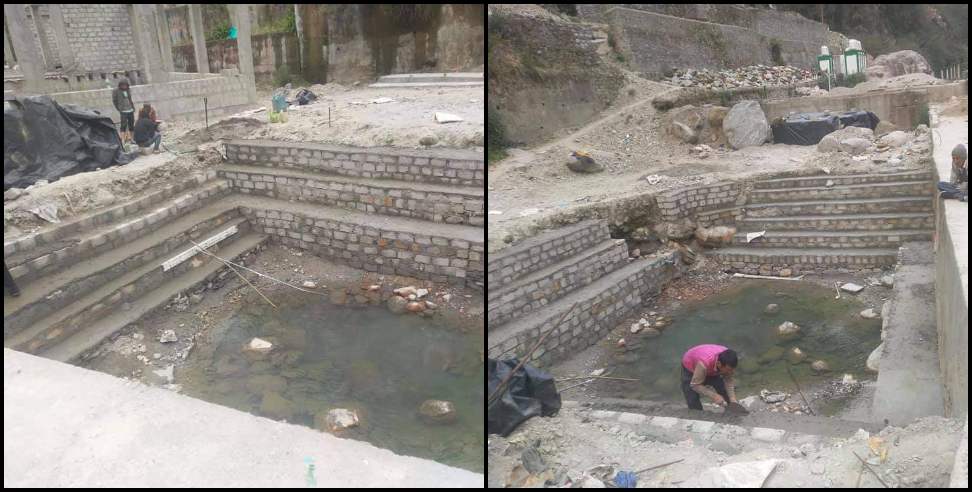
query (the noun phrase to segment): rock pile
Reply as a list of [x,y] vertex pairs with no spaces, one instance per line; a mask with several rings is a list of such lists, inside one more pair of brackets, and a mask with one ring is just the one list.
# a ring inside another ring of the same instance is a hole
[[706,69],[698,70],[690,69],[686,70],[676,69],[669,82],[684,87],[700,87],[722,89],[767,86],[789,85],[816,79],[810,70],[787,66],[775,66],[755,65],[741,68],[716,71]]
[[865,71],[866,75],[869,79],[874,78],[882,78],[893,77],[911,73],[920,73],[931,74],[932,72],[930,65],[922,55],[912,50],[903,50],[876,57],[869,65]]

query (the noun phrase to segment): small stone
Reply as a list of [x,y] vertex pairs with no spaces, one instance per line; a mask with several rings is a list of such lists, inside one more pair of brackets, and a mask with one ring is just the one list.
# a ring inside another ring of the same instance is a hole
[[431,310],[437,308],[437,305],[434,303],[430,301],[426,300],[425,303],[426,308]]
[[406,310],[410,312],[419,313],[423,312],[426,308],[424,303],[416,302],[410,302],[405,306]]
[[389,310],[393,313],[397,314],[401,314],[405,312],[408,301],[402,297],[396,296],[391,296],[387,302],[387,306]]
[[794,347],[787,351],[786,357],[788,361],[792,364],[798,364],[802,362],[807,358],[806,354],[797,347]]
[[421,299],[421,298],[425,296],[430,292],[426,289],[417,289],[415,294],[417,298]]
[[375,291],[379,291],[381,288],[381,286],[379,285],[370,285],[368,288],[368,290],[373,292]]
[[641,254],[640,249],[636,248],[637,249],[632,250],[630,256],[633,258],[639,258]]
[[451,300],[452,296],[451,294],[446,294],[442,296],[442,297],[444,301],[448,302]]
[[589,374],[592,376],[599,376],[603,375],[606,369],[605,368],[602,368],[594,370]]
[[811,365],[811,369],[815,372],[820,373],[829,372],[830,370],[829,365],[825,361],[821,360],[816,360]]
[[132,336],[134,340],[142,340],[144,337],[144,335],[140,333],[132,333],[134,334]]
[[881,357],[883,350],[883,342],[871,352],[866,361],[866,366],[867,370],[873,373],[879,372],[879,368]]
[[617,343],[617,347],[625,347],[626,343],[624,338],[620,338]]
[[639,323],[633,323],[630,327],[630,331],[633,335],[637,333],[641,330],[643,326]]
[[842,384],[847,385],[853,385],[857,383],[857,382],[853,375],[851,374],[844,374],[842,378]]
[[418,298],[416,294],[409,294],[407,297],[408,300],[412,301],[416,301]]
[[860,312],[860,316],[866,319],[874,319],[879,317],[879,315],[872,307]]
[[869,439],[870,435],[869,432],[863,429],[858,429],[855,433],[853,437],[854,439],[861,440],[865,440]]
[[304,281],[302,285],[304,288],[313,289],[317,287],[316,283],[312,281]]
[[886,287],[891,288],[893,288],[893,275],[885,275],[881,277],[881,284]]
[[648,328],[644,330],[643,335],[647,338],[653,338],[657,337],[661,335],[661,332],[654,328]]
[[457,421],[457,414],[454,406],[450,401],[434,400],[426,400],[420,405],[419,412],[421,419],[428,423],[440,424],[453,423]]
[[835,183],[833,180],[827,180],[827,182],[825,184],[826,187],[833,187]]
[[792,270],[789,268],[780,269],[779,276],[784,277],[788,277],[792,276]]
[[359,419],[357,413],[352,410],[344,409],[332,409],[325,416],[318,415],[315,419],[315,424],[318,428],[322,428],[332,432],[339,432],[359,425]]
[[166,343],[177,342],[178,340],[174,330],[165,330],[161,333],[159,341],[162,343]]
[[764,310],[764,313],[769,314],[775,314],[779,312],[780,308],[778,304],[768,304]]
[[438,138],[434,135],[429,134],[419,139],[419,144],[425,147],[429,147],[434,145],[438,142]]
[[161,358],[161,354],[159,353],[154,353],[153,355],[153,359],[157,359],[156,360]]
[[800,336],[801,328],[797,325],[789,321],[785,321],[785,322],[779,325],[777,329],[777,334],[780,339],[784,341],[789,340],[796,338]]
[[394,290],[394,293],[403,297],[407,297],[416,293],[416,288],[412,286],[407,286],[409,287],[404,287]]
[[190,297],[190,302],[193,304],[198,304],[203,300],[203,296],[198,294],[191,294]]
[[841,286],[841,290],[852,293],[857,293],[864,289],[864,286],[852,283],[846,283]]

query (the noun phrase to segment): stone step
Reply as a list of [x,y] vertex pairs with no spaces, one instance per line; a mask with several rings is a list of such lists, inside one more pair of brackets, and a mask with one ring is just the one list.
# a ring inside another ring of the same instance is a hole
[[[181,292],[192,290],[196,286],[215,278],[221,269],[225,268],[223,263],[206,255],[198,255],[207,258],[199,268],[191,268],[185,271],[141,296],[131,304],[128,310],[114,309],[103,317],[93,321],[71,336],[38,354],[47,358],[64,362],[71,362],[76,360],[116,332],[139,319],[153,310],[164,305]],[[213,252],[228,260],[235,261],[258,248],[268,240],[268,236],[241,232],[233,236],[240,236],[219,248],[218,253],[214,247]],[[188,260],[174,270],[180,270],[182,266],[192,263]]]
[[451,224],[467,224],[482,227],[484,223],[484,211],[485,193],[481,187],[467,187],[392,180],[379,180],[367,178],[330,176],[290,169],[271,169],[255,166],[225,165],[217,170],[218,175],[229,180],[237,192],[340,207],[365,212],[408,217]]
[[368,85],[371,88],[438,88],[461,87],[477,87],[486,85],[481,81],[471,81],[459,82],[450,81],[446,82],[406,82],[384,83],[376,83]]
[[877,231],[907,229],[935,229],[934,215],[930,213],[889,213],[887,214],[857,214],[835,215],[804,215],[781,217],[745,218],[738,221],[737,226],[740,231],[759,231],[806,230]]
[[922,212],[929,213],[933,212],[933,200],[929,197],[897,197],[891,198],[849,199],[776,203],[750,204],[745,207],[745,218],[765,218],[787,216],[821,215],[849,215],[880,213],[913,213]]
[[841,267],[853,269],[877,269],[895,264],[897,252],[896,248],[882,249],[827,249],[817,248],[813,249],[791,248],[751,248],[738,246],[713,250],[707,254],[726,265],[741,271],[761,270],[761,266],[770,265],[770,274],[778,274],[779,270],[786,268],[797,268],[801,271],[812,270],[823,270]]
[[758,181],[754,184],[754,189],[758,190],[771,189],[785,189],[819,187],[825,187],[827,182],[831,181],[836,185],[849,185],[871,183],[885,183],[907,181],[930,181],[932,177],[931,171],[909,171],[911,172],[876,174],[848,175],[835,175],[823,174],[814,176],[774,179]]
[[603,221],[587,220],[568,226],[550,230],[524,240],[510,247],[490,255],[488,266],[488,284],[490,289],[499,289],[526,275],[585,250],[609,237],[607,223]]
[[928,180],[923,181],[915,181],[845,185],[799,188],[769,189],[760,190],[756,188],[749,193],[749,204],[765,203],[793,202],[830,199],[876,198],[932,196],[934,189],[933,183]]
[[156,229],[149,227],[137,232],[138,237],[128,242],[114,241],[113,249],[33,282],[22,288],[21,295],[4,303],[4,335],[5,339],[76,301],[107,283],[114,281],[127,273],[154,262],[187,243],[188,238],[195,239],[209,230],[241,216],[234,206],[224,206],[214,202],[201,209],[192,211]]
[[360,269],[384,274],[403,275],[438,282],[445,282],[484,290],[485,233],[483,228],[473,226],[445,224],[392,216],[377,215],[320,205],[255,196],[233,195],[223,201],[238,206],[257,231],[278,237],[284,244],[306,250]]
[[423,82],[484,82],[484,74],[481,72],[459,72],[433,73],[422,73],[400,74],[384,75],[379,77],[377,83]]
[[286,142],[267,140],[234,140],[225,143],[227,159],[232,164],[251,165],[278,168],[289,168],[318,173],[366,178],[389,179],[463,186],[483,187],[485,182],[485,163],[484,154],[473,150],[437,148],[429,149],[417,149],[382,147],[356,147],[306,142]]
[[859,231],[770,231],[748,243],[746,239],[746,232],[738,232],[733,238],[732,244],[743,247],[754,248],[870,248],[897,248],[902,242],[911,241],[930,240],[934,233],[934,229],[924,230]]
[[144,229],[160,226],[219,197],[229,194],[229,183],[222,180],[203,181],[216,177],[215,172],[184,180],[142,197],[112,207],[63,222],[43,232],[5,242],[4,251],[5,262],[20,286],[86,259],[110,250],[141,235]]
[[[495,358],[503,354],[521,356],[531,348],[543,333],[551,329],[554,323],[561,322],[533,355],[533,363],[542,367],[575,353],[603,339],[604,335],[625,317],[653,296],[657,295],[665,284],[679,272],[681,265],[677,250],[657,254],[652,257],[637,259],[601,277],[594,282],[532,312],[496,328],[489,328],[489,356]],[[576,302],[576,308],[570,309]]]
[[[4,340],[5,346],[36,354],[85,329],[110,313],[126,311],[124,304],[132,305],[148,292],[192,269],[198,264],[207,262],[212,258],[201,253],[167,271],[162,270],[162,262],[194,246],[185,238],[177,248],[172,248],[166,255],[127,271],[124,275],[97,287],[92,287],[74,302],[48,316],[33,323],[27,328]],[[245,234],[250,228],[245,218],[238,217],[200,232],[193,240],[200,242],[235,225],[239,231],[207,249],[216,254]]]
[[488,318],[490,327],[495,328],[512,319],[526,314],[560,298],[578,288],[582,288],[627,262],[628,258],[627,246],[623,239],[609,239],[587,250],[530,274],[500,289],[490,291],[488,295]]
[[[785,443],[798,434],[843,438],[850,438],[860,429],[876,434],[885,426],[881,423],[846,420],[827,416],[798,415],[772,412],[754,412],[747,415],[724,414],[721,409],[700,411],[687,409],[684,403],[662,402],[613,398],[599,398],[589,405],[591,419],[611,421],[631,425],[653,425],[674,430],[685,430],[698,433],[718,432],[718,426],[739,427],[746,429],[745,433],[735,430],[736,435],[748,434],[760,441]],[[759,431],[755,429],[774,429],[778,432]]]

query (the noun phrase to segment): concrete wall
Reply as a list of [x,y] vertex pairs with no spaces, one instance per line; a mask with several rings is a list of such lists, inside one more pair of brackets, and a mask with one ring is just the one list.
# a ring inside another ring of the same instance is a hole
[[612,33],[633,69],[652,75],[661,74],[672,68],[704,68],[719,69],[759,64],[774,65],[771,49],[773,42],[778,43],[783,61],[787,64],[807,68],[813,67],[819,47],[826,43],[827,31],[824,25],[813,28],[805,26],[795,35],[790,34],[784,24],[764,18],[762,14],[754,15],[750,28],[678,17],[628,8],[617,7],[606,10],[604,17],[608,20]]
[[242,164],[255,164],[265,166],[324,171],[343,175],[370,178],[383,178],[471,186],[484,186],[484,160],[481,154],[448,149],[415,151],[406,149],[382,148],[362,148],[315,144],[290,144],[274,141],[248,140],[226,143],[228,160]]
[[[954,200],[939,200],[936,207],[937,233],[935,244],[935,267],[936,315],[942,376],[945,387],[945,412],[947,416],[960,416],[968,412],[968,205]],[[951,163],[950,152],[957,143],[968,142],[967,123],[961,124],[951,117],[944,128],[940,123],[940,119],[933,108],[930,119],[932,128],[938,136],[933,142],[937,180],[948,180]]]
[[914,128],[917,124],[922,104],[947,101],[951,96],[959,96],[967,94],[967,80],[956,83],[934,86],[929,86],[891,91],[870,92],[862,94],[802,97],[776,101],[761,101],[761,105],[769,120],[785,116],[791,112],[818,112],[827,110],[840,112],[855,109],[870,111],[874,113],[882,120],[890,121],[899,128]]
[[[156,84],[135,85],[131,87],[133,100],[138,108],[145,102],[152,104],[157,110],[160,119],[167,120],[196,116],[203,113],[203,98],[207,97],[210,117],[237,111],[248,104],[247,87],[247,78],[236,75],[213,75],[205,76],[197,75],[190,79],[187,74],[185,80]],[[97,110],[118,122],[119,115],[112,102],[110,89],[53,93],[48,95],[62,104],[75,104]]]
[[67,38],[79,64],[79,69],[85,71],[114,70],[125,70],[138,67],[132,23],[128,4],[62,4]]
[[[253,63],[256,76],[259,81],[269,81],[272,77],[273,72],[282,65],[288,65],[291,73],[297,73],[299,69],[299,60],[298,43],[296,35],[292,33],[272,33],[251,36],[253,55]],[[207,42],[207,51],[210,73],[218,73],[225,68],[236,68],[239,62],[237,40],[223,40]],[[192,43],[173,47],[173,59],[176,70],[187,72],[197,72],[197,67]]]

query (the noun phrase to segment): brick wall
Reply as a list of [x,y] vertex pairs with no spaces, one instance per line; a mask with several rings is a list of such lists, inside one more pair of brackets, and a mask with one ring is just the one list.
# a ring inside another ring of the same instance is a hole
[[524,281],[515,283],[501,290],[490,291],[488,297],[488,321],[491,327],[495,327],[536,310],[562,297],[573,290],[592,283],[625,263],[628,258],[626,243],[621,239],[610,241],[609,246],[600,248],[589,255],[576,255],[572,258],[575,262],[542,276],[531,276]]
[[133,21],[129,15],[129,4],[62,4],[62,8],[67,38],[73,50],[80,69],[87,71],[110,70],[125,70],[138,67],[133,31]]
[[523,275],[571,256],[610,237],[606,222],[588,221],[570,227],[558,229],[530,239],[492,255],[488,265],[488,283],[495,289],[512,282]]
[[314,144],[284,144],[280,142],[252,140],[226,143],[227,156],[231,162],[318,171],[368,178],[383,178],[480,187],[484,185],[485,164],[482,155],[474,152],[447,149],[439,150],[416,150],[385,148],[362,148]]
[[[54,34],[54,32],[50,25],[50,17],[49,6],[45,4],[29,5],[25,6],[25,14],[29,29],[33,34],[37,52],[42,54],[46,66],[49,70],[60,64],[60,60],[57,43]],[[40,37],[44,37],[48,50],[44,50]],[[38,14],[37,19],[34,19],[34,8],[36,8]],[[38,34],[38,25],[42,33]]]
[[371,226],[316,218],[295,213],[255,209],[243,207],[242,211],[258,231],[276,236],[285,244],[314,252],[334,260],[343,262],[353,267],[383,274],[402,275],[482,289],[484,244],[430,234],[416,234],[376,228]]
[[663,220],[669,222],[692,216],[702,212],[711,211],[745,204],[744,183],[717,183],[710,185],[680,189],[662,194],[657,197],[658,204]]
[[[545,367],[598,342],[630,312],[661,291],[668,282],[679,275],[681,266],[677,250],[650,260],[638,260],[643,264],[641,268],[620,282],[578,305],[534,353],[533,360],[537,366]],[[508,350],[520,357],[535,344],[539,337],[557,323],[563,313],[553,313],[550,317],[535,327],[517,332],[514,336],[501,340],[490,340],[489,357],[495,357]]]
[[238,191],[277,198],[330,205],[367,212],[408,217],[444,223],[483,226],[484,199],[481,194],[477,196],[454,191],[428,191],[388,185],[369,180],[353,181],[323,177],[311,178],[276,175],[270,172],[259,173],[232,172],[220,169],[220,175],[229,179]]

